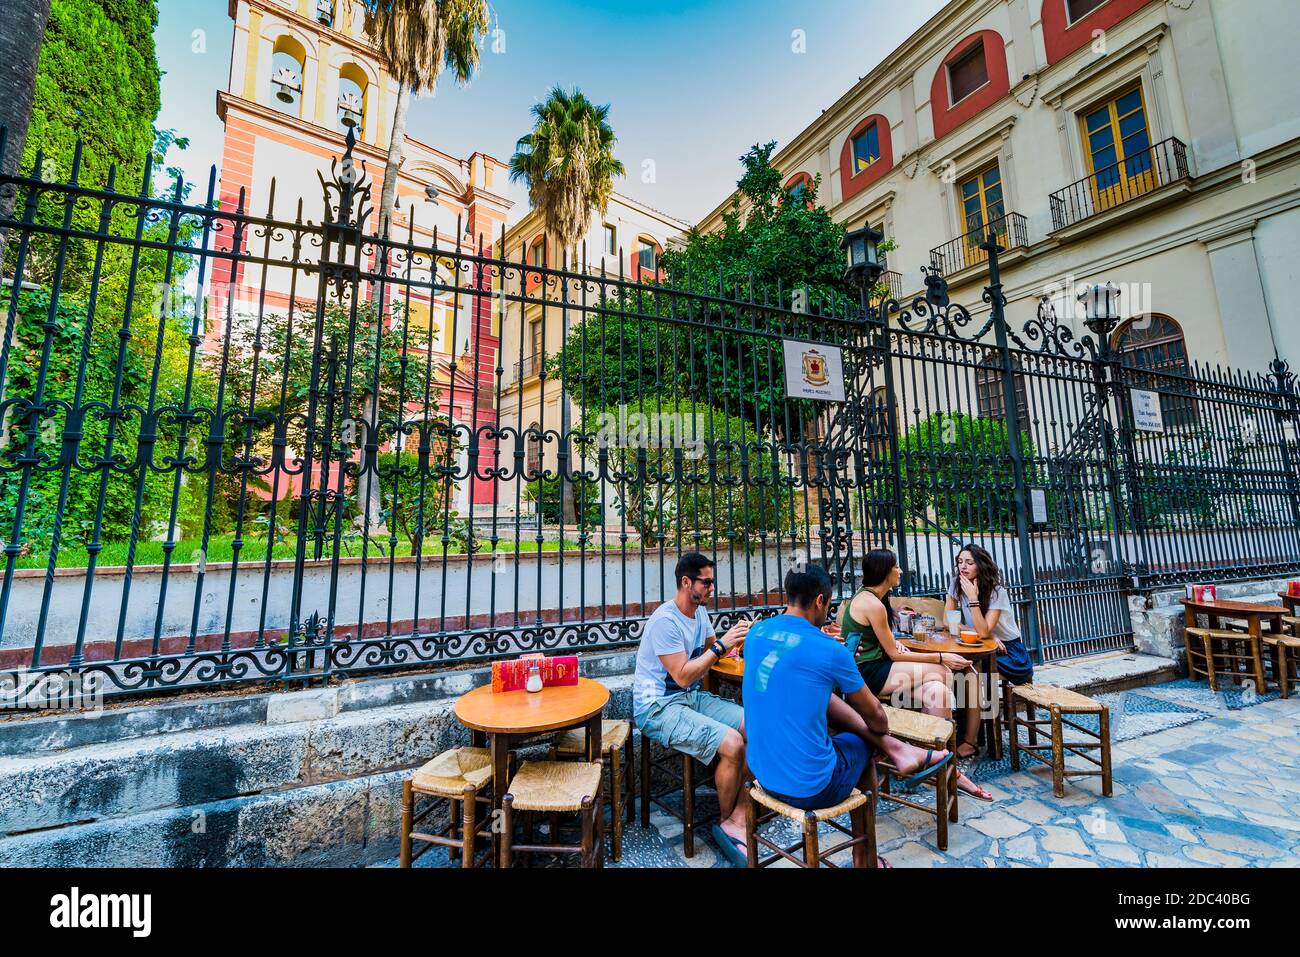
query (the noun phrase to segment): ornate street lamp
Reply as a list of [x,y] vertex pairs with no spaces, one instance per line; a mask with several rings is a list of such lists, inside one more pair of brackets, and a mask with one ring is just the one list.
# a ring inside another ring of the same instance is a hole
[[1092,285],[1084,289],[1077,297],[1084,307],[1086,326],[1103,342],[1108,342],[1111,334],[1120,321],[1119,308],[1119,300],[1122,290],[1110,283]]
[[860,229],[847,232],[840,246],[848,251],[848,263],[844,277],[864,289],[872,288],[884,271],[880,260],[878,247],[883,238],[883,234],[866,226]]

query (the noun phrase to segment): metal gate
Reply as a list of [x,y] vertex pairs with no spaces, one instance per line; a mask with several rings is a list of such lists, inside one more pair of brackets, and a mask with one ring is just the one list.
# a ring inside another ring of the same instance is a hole
[[[201,203],[179,181],[168,196],[153,196],[147,169],[138,193],[81,181],[77,162],[65,183],[33,174],[0,178],[13,200],[4,259],[5,333],[0,355],[0,496],[5,558],[0,594],[0,677],[21,700],[38,702],[57,681],[94,677],[112,694],[256,682],[318,680],[337,675],[635,643],[651,606],[670,596],[678,554],[702,550],[717,558],[719,623],[780,609],[783,574],[799,561],[825,564],[842,599],[859,583],[864,551],[887,543],[899,551],[908,594],[944,593],[959,543],[984,542],[1007,574],[1031,648],[1044,660],[1128,643],[1126,589],[1226,570],[1212,556],[1233,556],[1232,575],[1298,567],[1295,391],[1284,365],[1265,376],[1158,373],[1129,366],[1102,338],[1076,337],[1047,314],[1018,331],[1005,321],[995,246],[983,319],[949,300],[942,275],[928,272],[924,297],[876,304],[703,276],[667,277],[544,249],[538,258],[455,228],[428,228],[410,211],[377,233],[367,175],[349,149],[321,180],[322,215],[278,211],[274,186],[261,210],[247,197],[220,204],[214,176]],[[790,398],[786,378],[788,348],[818,374],[833,355],[843,362],[845,402]],[[1136,433],[1129,411],[1133,389],[1168,395],[1178,434],[1154,442]],[[1249,443],[1203,428],[1251,421]]]

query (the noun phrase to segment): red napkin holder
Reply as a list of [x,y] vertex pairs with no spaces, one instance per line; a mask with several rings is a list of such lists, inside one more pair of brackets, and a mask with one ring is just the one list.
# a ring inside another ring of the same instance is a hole
[[492,666],[492,692],[505,692],[525,689],[529,670],[536,664],[541,675],[543,687],[574,686],[579,682],[578,656],[559,656],[547,657],[537,654],[530,654],[515,660],[494,662]]
[[1189,587],[1191,600],[1197,603],[1202,603],[1213,602],[1217,600],[1217,593],[1216,586],[1212,584],[1194,584]]
[[1288,596],[1300,598],[1300,580],[1292,580],[1288,582],[1287,590]]

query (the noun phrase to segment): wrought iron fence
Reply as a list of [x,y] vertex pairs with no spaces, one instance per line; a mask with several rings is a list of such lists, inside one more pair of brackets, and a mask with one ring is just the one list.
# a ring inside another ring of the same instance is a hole
[[[670,596],[678,553],[705,549],[718,559],[719,623],[781,608],[780,583],[793,562],[825,564],[843,598],[858,580],[864,550],[886,542],[898,548],[910,594],[946,592],[958,543],[983,541],[1003,566],[1032,649],[1043,660],[1129,642],[1125,591],[1135,584],[1299,567],[1295,384],[1280,362],[1269,377],[1131,370],[1106,345],[1043,318],[1016,331],[1006,325],[994,244],[985,319],[949,301],[943,277],[930,272],[923,297],[874,305],[687,278],[679,284],[629,282],[630,261],[538,266],[504,257],[504,246],[405,219],[399,233],[374,231],[368,178],[349,150],[322,180],[324,215],[279,215],[274,186],[262,211],[241,195],[219,203],[214,175],[199,203],[178,183],[167,196],[103,185],[22,175],[0,178],[14,211],[4,219],[5,332],[0,357],[0,478],[5,566],[0,591],[0,677],[102,675],[110,693],[277,681],[637,642],[649,607]],[[1166,398],[1175,428],[1155,439],[1134,427],[1131,393],[1151,389]],[[844,402],[789,398],[787,374],[822,384],[833,355],[843,360]],[[1179,444],[1188,402],[1194,410],[1196,454]],[[548,375],[508,377],[535,359]],[[1252,441],[1228,438],[1254,421]]]
[[1054,230],[1062,229],[1152,192],[1157,189],[1188,178],[1190,174],[1187,158],[1186,145],[1176,138],[1169,138],[1144,150],[1136,152],[1119,162],[1109,165],[1050,195],[1049,200]]

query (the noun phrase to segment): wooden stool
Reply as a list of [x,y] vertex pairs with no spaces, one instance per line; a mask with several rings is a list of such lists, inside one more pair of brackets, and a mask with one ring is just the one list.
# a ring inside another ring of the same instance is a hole
[[[407,868],[434,845],[447,847],[451,861],[459,852],[463,869],[475,866],[475,841],[480,837],[491,847],[491,830],[479,829],[477,808],[481,803],[491,809],[491,799],[487,792],[493,772],[490,750],[484,748],[460,747],[443,752],[416,770],[412,777],[403,782],[403,799],[401,825],[400,867]],[[412,828],[433,813],[442,799],[448,802],[448,825],[436,832],[415,832]],[[417,794],[435,798],[418,816],[414,815],[414,799]],[[415,839],[427,844],[418,853],[412,854]],[[490,813],[483,819],[490,822]]]
[[1218,690],[1218,677],[1229,677],[1235,679],[1249,678],[1255,682],[1257,691],[1262,694],[1266,688],[1262,646],[1262,642],[1244,632],[1207,628],[1191,627],[1185,629],[1185,641],[1190,649],[1193,644],[1192,639],[1186,638],[1189,634],[1202,643],[1204,667],[1211,689]]
[[[1102,780],[1102,795],[1108,797],[1112,795],[1109,712],[1106,706],[1082,694],[1056,686],[1031,684],[1014,687],[1012,693],[1012,723],[1010,729],[1012,770],[1020,770],[1020,755],[1021,751],[1052,768],[1054,793],[1058,797],[1064,797],[1064,783],[1067,776],[1100,776]],[[1094,712],[1099,715],[1099,731],[1094,733],[1064,716]],[[1096,771],[1070,769],[1065,766],[1065,755],[1068,750],[1101,769]],[[1063,737],[1063,725],[1068,725],[1092,740],[1066,742]],[[1051,745],[1036,744],[1036,729],[1043,725],[1050,725]],[[1021,724],[1031,732],[1031,744],[1020,745],[1018,732]],[[1041,720],[1036,717],[1036,705],[1049,709],[1050,717]],[[1018,706],[1021,702],[1026,705],[1026,717],[1021,718]],[[1100,750],[1100,761],[1087,754],[1090,750]],[[1042,754],[1043,750],[1052,752],[1050,762]]]
[[1284,619],[1284,623],[1293,622],[1291,634],[1264,634],[1263,643],[1272,650],[1273,679],[1279,684],[1282,699],[1288,698],[1291,682],[1300,683],[1300,637],[1294,629],[1300,624],[1300,619]]
[[[801,867],[814,868],[822,866],[838,867],[825,858],[852,847],[853,868],[875,868],[877,864],[874,799],[855,788],[846,799],[833,807],[816,810],[802,810],[785,803],[765,792],[757,782],[750,780],[745,785],[749,799],[746,803],[747,835],[747,855],[749,868],[767,867],[779,860],[786,859]],[[784,847],[758,835],[758,826],[776,815],[782,815],[801,824],[803,833],[801,842]],[[818,838],[818,825],[824,822],[850,838],[822,852]],[[850,814],[851,828],[846,828],[833,819],[846,813]],[[772,854],[761,860],[759,855],[759,845],[771,850]],[[759,804],[773,813],[760,816],[755,809]],[[803,860],[795,856],[802,846]]]
[[[650,826],[650,805],[654,804],[683,823],[683,853],[687,859],[694,856],[694,830],[705,821],[696,821],[695,792],[701,782],[696,776],[697,761],[692,757],[676,750],[657,745],[643,734],[641,740],[640,774],[641,800],[640,808],[641,826],[644,830]],[[656,792],[652,786],[652,773],[655,769],[668,776],[674,783]],[[679,790],[684,794],[680,813],[663,800]],[[662,756],[654,757],[651,750],[657,746]],[[680,772],[675,766],[680,759]]]
[[1214,629],[1194,627],[1184,627],[1185,652],[1189,678],[1193,680],[1205,678],[1209,681],[1212,691],[1217,687],[1210,662],[1211,655],[1208,637]]
[[918,712],[902,710],[884,704],[889,723],[889,734],[911,744],[931,750],[947,750],[954,754],[946,767],[931,775],[924,783],[936,789],[935,804],[931,806],[891,793],[890,782],[894,776],[901,776],[897,768],[883,757],[876,757],[877,770],[881,775],[879,797],[936,816],[936,843],[939,850],[946,851],[948,843],[948,822],[958,822],[958,802],[956,746],[956,732],[952,721]]
[[[603,867],[602,763],[555,761],[525,761],[513,778],[502,802],[503,822],[500,846],[500,867],[509,869],[514,853],[578,855],[582,867]],[[548,836],[552,843],[544,845],[531,843],[531,821],[528,828],[530,843],[514,843],[514,816],[517,811],[552,814],[577,813],[581,836],[578,844],[562,844],[554,828]]]
[[[634,821],[636,792],[634,758],[631,753],[632,739],[630,722],[622,720],[607,720],[602,722],[602,761],[608,773],[606,792],[609,797],[611,824],[611,857],[616,862],[620,862],[623,827],[623,809],[626,808],[628,824]],[[581,759],[587,749],[584,729],[574,729],[557,736],[551,748],[551,758],[565,760]]]

